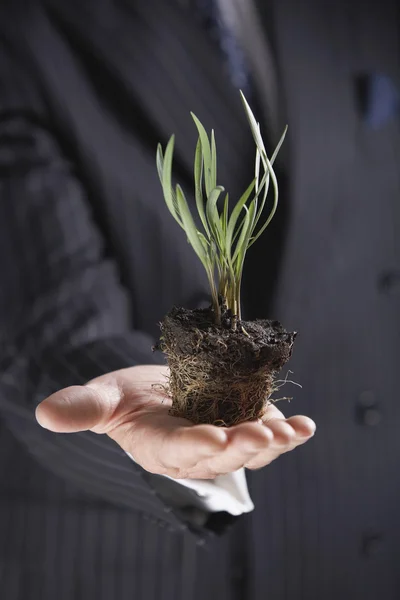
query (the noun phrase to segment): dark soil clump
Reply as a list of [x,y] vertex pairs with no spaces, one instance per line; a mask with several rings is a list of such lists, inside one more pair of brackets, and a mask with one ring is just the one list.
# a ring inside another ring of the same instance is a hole
[[232,329],[231,313],[222,307],[222,325],[216,327],[212,308],[191,310],[174,307],[161,323],[161,338],[159,347],[166,355],[170,369],[168,391],[172,398],[171,415],[187,418],[194,423],[205,423],[223,426],[231,426],[245,421],[256,420],[262,417],[273,389],[274,376],[290,358],[296,333],[287,333],[278,321],[262,320],[237,323],[236,329]]

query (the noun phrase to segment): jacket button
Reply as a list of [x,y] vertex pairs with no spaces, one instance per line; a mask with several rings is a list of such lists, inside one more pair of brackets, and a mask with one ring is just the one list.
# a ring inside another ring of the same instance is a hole
[[358,401],[361,406],[366,407],[371,407],[375,405],[376,401],[375,394],[373,390],[365,390],[359,394]]
[[374,557],[378,555],[383,551],[384,547],[384,539],[382,534],[377,533],[375,534],[369,534],[364,536],[362,542],[362,553],[366,558],[370,558]]
[[361,425],[370,426],[376,426],[381,422],[382,418],[382,414],[377,405],[375,395],[372,390],[367,390],[362,392],[359,396],[357,405],[356,410],[356,416],[357,420]]
[[361,418],[362,424],[366,425],[367,426],[374,426],[378,425],[381,421],[382,417],[381,412],[376,408],[374,408],[370,407],[372,408],[367,408],[362,411],[362,415]]
[[383,293],[390,293],[394,291],[400,291],[400,270],[389,270],[384,272],[379,276],[377,284],[379,291]]

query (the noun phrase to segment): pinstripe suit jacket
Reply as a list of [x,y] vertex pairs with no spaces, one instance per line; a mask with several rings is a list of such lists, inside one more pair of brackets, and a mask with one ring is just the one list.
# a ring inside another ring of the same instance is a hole
[[[0,596],[6,600],[157,600],[217,598],[312,600],[400,598],[400,585],[396,559],[400,538],[398,449],[399,404],[396,400],[395,374],[398,363],[399,297],[399,122],[393,119],[375,132],[365,126],[357,99],[359,77],[383,71],[399,84],[399,8],[390,0],[366,8],[363,3],[279,0],[271,14],[262,1],[258,8],[274,35],[283,105],[292,131],[284,170],[290,175],[281,213],[285,218],[257,248],[262,261],[250,255],[245,292],[249,317],[268,311],[302,333],[291,366],[304,389],[296,393],[295,409],[316,418],[320,431],[313,444],[248,477],[256,511],[239,519],[223,536],[211,533],[223,525],[223,513],[202,529],[192,526],[156,492],[152,480],[107,438],[90,434],[54,435],[40,429],[33,420],[34,405],[55,389],[87,380],[106,371],[155,360],[150,350],[160,318],[173,304],[196,305],[208,296],[204,274],[165,209],[154,170],[155,143],[176,132],[176,168],[181,181],[190,184],[195,135],[188,113],[191,109],[218,132],[220,181],[239,194],[252,175],[246,149],[252,147],[238,99],[233,93],[217,52],[185,10],[163,0],[132,1],[18,2],[0,8],[0,229],[1,267]],[[281,266],[278,274],[264,263]]]

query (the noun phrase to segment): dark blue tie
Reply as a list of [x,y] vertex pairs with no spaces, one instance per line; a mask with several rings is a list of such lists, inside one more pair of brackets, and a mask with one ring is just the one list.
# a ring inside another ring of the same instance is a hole
[[248,99],[251,93],[251,86],[250,73],[244,53],[237,40],[234,31],[225,23],[219,6],[217,0],[195,0],[195,8],[198,16],[201,20],[203,25],[210,35],[218,45],[225,60],[226,66],[233,86],[238,89],[242,89]]

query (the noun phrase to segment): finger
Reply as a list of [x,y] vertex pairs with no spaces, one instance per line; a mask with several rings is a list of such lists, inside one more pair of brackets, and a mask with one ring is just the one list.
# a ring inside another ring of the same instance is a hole
[[281,455],[308,441],[313,435],[315,430],[315,426],[314,422],[306,417],[292,417],[286,421],[279,419],[269,421],[267,427],[271,430],[274,436],[274,441],[268,449],[255,457],[244,466],[250,469],[257,469],[269,464]]
[[273,442],[273,436],[268,429],[257,423],[243,423],[226,430],[228,438],[228,444],[225,451],[208,461],[208,468],[215,474],[222,474],[236,471],[258,454],[266,449]]
[[285,419],[285,417],[283,413],[270,401],[269,401],[267,405],[267,407],[263,414],[261,418],[262,423],[266,423],[272,419],[277,418]]
[[297,415],[287,419],[286,422],[292,426],[295,431],[298,438],[304,438],[305,440],[313,436],[316,430],[316,425],[314,421],[308,417],[304,416]]
[[185,469],[192,468],[204,459],[217,456],[225,450],[228,442],[226,431],[224,429],[210,425],[195,425],[187,427],[178,427],[171,430],[164,438],[159,448],[159,457],[160,461],[164,466]]
[[227,443],[227,436],[223,429],[208,425],[194,425],[185,419],[168,415],[168,406],[151,411],[137,417],[134,422],[121,423],[114,429],[107,433],[140,464],[147,470],[154,473],[160,473],[182,478],[186,476],[187,470],[195,466],[198,462],[216,454],[224,449]]
[[36,419],[41,426],[51,431],[61,433],[69,433],[87,430],[94,429],[107,420],[108,416],[112,413],[118,401],[112,394],[102,394],[96,389],[90,386],[74,386],[58,391],[47,398],[36,408]]
[[279,456],[293,448],[294,441],[296,436],[294,429],[283,420],[281,419],[274,419],[268,422],[268,426],[264,426],[265,429],[270,431],[273,437],[273,441],[265,450],[260,452],[254,457],[246,463],[246,467],[251,469],[260,468],[269,464]]
[[265,428],[270,430],[273,434],[273,441],[272,448],[279,451],[283,448],[285,448],[293,443],[296,436],[296,433],[292,426],[284,419],[270,419],[264,426]]

